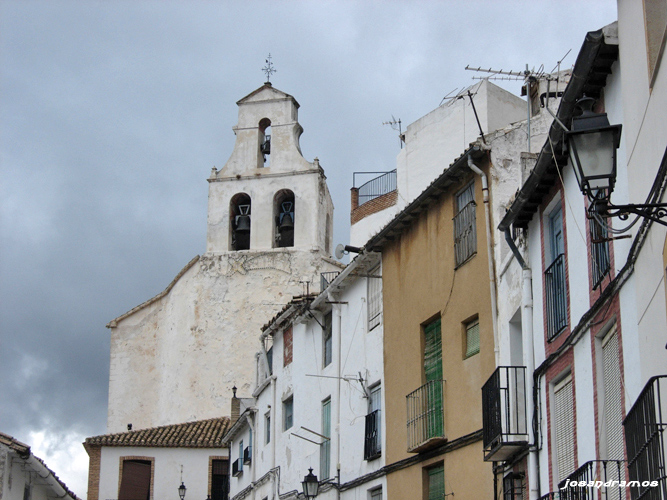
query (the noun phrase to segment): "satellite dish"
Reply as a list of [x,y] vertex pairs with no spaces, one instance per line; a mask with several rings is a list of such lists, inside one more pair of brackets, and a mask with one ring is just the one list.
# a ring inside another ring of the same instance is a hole
[[344,256],[345,252],[345,248],[343,244],[338,244],[335,250],[335,256],[339,261]]

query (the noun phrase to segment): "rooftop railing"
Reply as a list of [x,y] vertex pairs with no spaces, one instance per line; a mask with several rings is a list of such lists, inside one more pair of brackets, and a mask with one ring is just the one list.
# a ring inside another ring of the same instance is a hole
[[[358,189],[359,199],[359,206],[381,196],[396,190],[397,188],[397,170],[393,170],[388,172],[357,172],[353,173],[353,181],[354,187]],[[372,179],[357,187],[356,184],[356,179],[357,175],[366,175],[377,174],[379,173],[383,174]]]

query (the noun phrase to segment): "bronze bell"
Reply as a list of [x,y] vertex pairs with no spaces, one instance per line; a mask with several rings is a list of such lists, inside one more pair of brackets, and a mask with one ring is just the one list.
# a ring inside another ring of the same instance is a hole
[[248,215],[240,215],[236,216],[236,229],[234,229],[238,232],[250,232],[250,216]]
[[294,229],[294,223],[291,212],[286,212],[288,213],[283,213],[279,227],[279,231],[281,232]]

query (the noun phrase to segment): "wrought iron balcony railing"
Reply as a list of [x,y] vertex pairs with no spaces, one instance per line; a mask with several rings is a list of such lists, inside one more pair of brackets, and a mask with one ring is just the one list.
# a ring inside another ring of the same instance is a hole
[[445,398],[445,380],[437,380],[428,382],[416,390],[406,396],[407,402],[407,428],[408,452],[419,452],[446,441],[444,412]]
[[[359,202],[358,202],[359,206],[374,199],[391,192],[397,190],[397,170],[392,170],[370,180],[358,187]],[[358,175],[375,174],[379,172],[355,172],[353,175],[353,182],[356,188],[356,176]]]
[[233,462],[232,463],[232,475],[236,477],[240,476],[243,472],[243,458],[239,458]]
[[365,422],[364,460],[371,460],[381,456],[381,414],[380,410],[375,410],[366,415]]
[[564,254],[560,254],[547,269],[544,274],[545,282],[546,305],[547,313],[547,330],[548,340],[555,338],[567,325],[567,302],[565,272],[565,263]]
[[[625,461],[620,460],[593,460],[585,463],[565,479],[559,483],[560,500],[623,500],[627,498],[625,488],[620,487],[619,483],[624,480]],[[584,487],[579,485],[585,483]]]
[[[629,481],[639,481],[631,487],[632,499],[651,500],[667,500],[667,475],[665,458],[667,453],[664,433],[667,428],[667,375],[654,376],[648,381],[638,398],[628,413],[623,423],[625,431],[626,446],[628,461]],[[646,482],[657,481],[658,486],[646,486]]]
[[334,271],[330,272],[326,272],[320,273],[321,278],[320,285],[320,291],[324,291],[329,285],[340,273],[340,271]]
[[504,461],[528,445],[528,429],[526,417],[526,390],[525,377],[526,368],[521,366],[503,366],[497,368],[482,388],[483,432],[484,453],[486,461]]
[[560,493],[558,492],[550,492],[540,497],[538,500],[561,500]]

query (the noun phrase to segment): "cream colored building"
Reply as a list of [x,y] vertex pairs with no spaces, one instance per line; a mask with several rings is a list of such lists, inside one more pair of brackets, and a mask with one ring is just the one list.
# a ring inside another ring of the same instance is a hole
[[340,270],[341,265],[329,258],[332,240],[333,206],[323,170],[317,158],[311,163],[302,156],[299,145],[302,128],[298,121],[298,101],[267,83],[237,102],[239,109],[235,148],[223,169],[211,171],[209,179],[208,231],[206,253],[191,260],[163,292],[110,322],[111,344],[108,419],[108,432],[123,432],[130,423],[137,429],[229,415],[233,385],[242,393],[251,393],[254,376],[253,359],[261,326],[295,295],[302,293],[304,280],[319,284],[320,272]]

